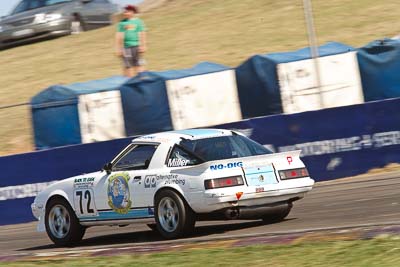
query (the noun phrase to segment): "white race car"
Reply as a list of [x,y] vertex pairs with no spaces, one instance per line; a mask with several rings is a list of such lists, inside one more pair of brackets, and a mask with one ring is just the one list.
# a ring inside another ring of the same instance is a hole
[[295,151],[275,154],[263,146],[238,133],[229,130],[199,129],[167,132],[143,136],[135,139],[109,163],[105,165],[102,171],[73,177],[54,183],[38,194],[31,206],[33,214],[39,221],[38,230],[47,232],[50,239],[57,245],[70,245],[81,240],[87,227],[99,225],[117,225],[121,226],[138,222],[156,224],[156,228],[164,238],[178,238],[193,231],[196,220],[253,219],[261,219],[267,222],[275,222],[283,220],[290,212],[293,202],[304,197],[305,193],[311,190],[314,183],[299,156],[301,151]]

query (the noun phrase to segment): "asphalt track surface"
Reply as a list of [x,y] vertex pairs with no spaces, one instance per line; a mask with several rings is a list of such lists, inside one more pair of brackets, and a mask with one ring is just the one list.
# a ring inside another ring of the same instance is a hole
[[[294,203],[294,207],[285,221],[278,223],[265,225],[260,221],[237,221],[203,222],[198,223],[192,236],[187,238],[173,241],[164,241],[157,233],[153,232],[145,225],[132,225],[124,227],[93,227],[88,229],[80,246],[71,249],[84,251],[102,248],[137,246],[141,244],[148,246],[168,243],[172,245],[174,244],[226,239],[253,236],[272,235],[290,233],[294,233],[332,229],[349,229],[364,226],[400,225],[400,171],[382,174],[365,176],[348,179],[342,179],[321,183],[317,183],[313,190],[303,199]],[[36,233],[36,223],[24,224],[0,227],[0,256],[31,253],[47,253],[58,252],[67,249],[54,247],[45,233]]]

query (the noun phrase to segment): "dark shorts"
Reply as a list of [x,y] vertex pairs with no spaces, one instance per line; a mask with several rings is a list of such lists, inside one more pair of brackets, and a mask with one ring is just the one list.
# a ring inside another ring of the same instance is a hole
[[123,61],[125,68],[137,67],[138,66],[142,65],[143,60],[141,60],[139,51],[138,50],[138,46],[134,46],[132,47],[128,47],[123,49]]

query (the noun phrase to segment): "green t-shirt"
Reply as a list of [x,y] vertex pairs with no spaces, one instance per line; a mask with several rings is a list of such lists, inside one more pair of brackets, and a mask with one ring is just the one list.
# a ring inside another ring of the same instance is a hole
[[118,32],[120,32],[124,33],[124,45],[125,47],[138,46],[139,44],[139,33],[146,30],[144,24],[142,20],[138,18],[135,18],[127,20],[122,20],[118,25]]

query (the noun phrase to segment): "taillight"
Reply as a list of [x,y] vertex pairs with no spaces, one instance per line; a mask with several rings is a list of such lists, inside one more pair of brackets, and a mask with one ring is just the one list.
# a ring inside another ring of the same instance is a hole
[[230,187],[235,186],[244,185],[244,181],[242,177],[243,176],[233,176],[235,177],[230,177],[220,178],[205,180],[204,183],[205,189],[213,189],[226,187]]
[[309,175],[309,174],[306,168],[297,168],[299,169],[295,169],[285,170],[279,171],[279,175],[281,179],[282,180],[293,179],[297,178],[308,177]]

